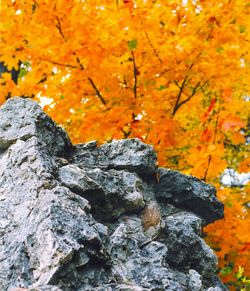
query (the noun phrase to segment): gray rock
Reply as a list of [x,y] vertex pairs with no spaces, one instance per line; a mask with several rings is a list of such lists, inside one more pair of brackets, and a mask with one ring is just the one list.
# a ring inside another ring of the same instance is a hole
[[80,168],[75,165],[67,165],[62,167],[61,168],[60,166],[58,175],[61,182],[64,185],[73,191],[78,193],[82,196],[88,192],[92,193],[95,191],[101,190],[101,186],[98,185],[94,180],[89,177],[88,176],[85,171],[80,169]]
[[192,176],[183,175],[182,173],[168,169],[160,168],[157,171],[159,175],[159,183],[155,185],[155,191],[158,198],[163,199],[172,203],[178,207],[182,208],[187,209],[198,215],[204,219],[205,224],[208,224],[217,220],[224,217],[224,206],[216,197],[216,189],[211,186]]
[[197,217],[193,214],[185,212],[181,212],[166,217],[164,221],[165,221],[165,231],[162,236],[162,240],[168,248],[168,255],[167,260],[169,264],[175,267],[181,271],[187,271],[191,269],[195,270],[204,277],[208,278],[212,276],[217,267],[217,258],[213,252],[200,237],[199,234],[202,222],[200,218]]
[[116,219],[125,213],[130,213],[137,212],[142,209],[145,205],[143,198],[142,185],[141,179],[135,174],[123,171],[110,170],[105,172],[97,168],[86,170],[81,169],[75,165],[68,165],[59,169],[59,178],[61,182],[73,191],[88,199],[92,207],[92,214],[98,219],[102,221],[107,221]]
[[[186,186],[192,188],[192,195],[185,202],[166,187],[168,179],[164,169],[155,193],[154,182],[155,160],[156,156],[151,147],[144,144],[137,139],[117,141],[97,147],[96,142],[78,145],[72,150],[70,142],[65,132],[48,117],[34,101],[26,99],[12,98],[0,110],[0,291],[27,291],[77,291],[96,290],[100,291],[151,290],[187,291],[226,290],[216,275],[217,260],[214,254],[201,238],[202,219],[197,214],[209,221],[215,220],[219,213],[210,210],[217,202],[210,197],[212,191],[209,186],[196,179],[182,175],[183,184],[178,179],[172,181],[171,187],[184,190]],[[205,217],[198,213],[199,204],[206,214]],[[187,201],[195,201],[195,207],[190,206]]]
[[[112,284],[107,284],[100,287],[96,287],[94,290],[99,291],[149,291],[152,289],[144,288],[143,288],[137,285],[132,283],[128,284],[120,284],[110,283]],[[84,288],[81,288],[77,290],[79,291],[93,291],[93,288],[92,286],[84,286]]]
[[62,289],[52,285],[42,285],[44,286],[40,286],[33,288],[29,288],[28,291],[63,291]]
[[189,272],[189,281],[188,285],[189,289],[194,291],[198,291],[202,290],[202,278],[200,274],[194,270],[190,269]]
[[89,144],[80,144],[75,146],[75,150],[72,155],[70,160],[74,163],[78,164],[82,167],[98,167],[102,169],[109,169],[126,170],[140,174],[150,174],[154,172],[156,167],[156,160],[157,158],[152,146],[147,145],[142,142],[138,139],[127,139],[123,140],[119,140],[96,147],[96,143],[92,142]]
[[168,252],[166,245],[156,241],[151,242],[141,249],[139,247],[137,239],[135,239],[135,235],[136,229],[132,230],[125,224],[120,224],[111,236],[110,246],[110,251],[112,259],[112,273],[114,277],[121,282],[135,282],[142,287],[151,290],[186,290],[184,286],[187,285],[187,279],[186,275],[175,272],[164,262]]
[[53,179],[53,174],[56,164],[46,150],[47,145],[33,137],[25,141],[19,140],[5,151],[0,160],[0,201],[1,231],[0,252],[0,290],[6,290],[12,287],[33,287],[55,283],[60,277],[62,266],[69,266],[63,271],[70,269],[70,277],[72,269],[79,276],[78,268],[87,264],[92,260],[102,260],[105,256],[103,252],[102,241],[108,235],[105,231],[105,226],[100,227],[89,213],[90,206],[87,200],[73,193],[68,189],[59,185],[57,181]]
[[52,121],[50,117],[44,113],[39,105],[35,102],[29,99],[18,98],[16,97],[8,100],[0,109],[0,149],[6,149],[17,140],[20,139],[25,141],[34,136],[42,140],[46,145],[47,150],[56,155],[63,153],[71,147],[71,143],[66,133]]

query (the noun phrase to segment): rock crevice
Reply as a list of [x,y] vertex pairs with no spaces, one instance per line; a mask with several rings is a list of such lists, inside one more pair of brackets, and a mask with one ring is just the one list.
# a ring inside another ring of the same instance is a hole
[[138,139],[128,139],[115,141],[99,146],[95,142],[73,145],[64,130],[58,126],[45,114],[37,103],[31,100],[16,97],[7,101],[0,110],[0,290],[9,291],[21,288],[28,290],[53,291],[97,290],[101,291],[124,290],[167,290],[214,291],[227,290],[217,276],[217,258],[201,237],[203,226],[223,217],[223,204],[217,200],[215,188],[193,177],[184,175],[176,171],[156,167],[156,155],[152,147],[143,143]]

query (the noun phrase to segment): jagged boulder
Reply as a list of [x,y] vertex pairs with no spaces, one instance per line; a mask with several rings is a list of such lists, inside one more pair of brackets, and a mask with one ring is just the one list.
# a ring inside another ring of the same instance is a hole
[[65,153],[71,147],[71,143],[67,135],[63,129],[59,127],[52,121],[50,117],[43,112],[38,104],[28,99],[16,98],[12,98],[10,102],[6,102],[0,109],[0,149],[6,149],[17,140],[21,140],[25,141],[32,137],[37,137],[41,141],[46,142],[46,150],[56,155]]
[[[227,290],[216,276],[217,258],[201,237],[202,226],[223,216],[223,206],[216,198],[214,189],[199,180],[168,169],[156,169],[156,157],[153,148],[137,139],[130,139],[112,142],[98,147],[95,142],[73,146],[66,133],[51,120],[33,100],[19,98],[12,98],[5,103],[0,110],[0,277],[0,290],[67,291],[97,290],[101,291],[124,290],[167,290],[214,291]],[[155,179],[157,171],[160,176],[159,182]]]
[[76,164],[83,168],[92,168],[109,169],[126,170],[140,174],[150,174],[155,172],[156,166],[156,160],[157,158],[152,146],[147,145],[143,143],[138,139],[126,139],[122,140],[117,140],[110,143],[104,144],[97,148],[97,143],[93,141],[89,143],[76,145],[69,158],[71,162]]
[[181,208],[187,209],[191,211],[204,219],[204,224],[208,224],[218,219],[223,218],[224,212],[224,206],[215,196],[216,192],[215,188],[192,176],[183,175],[182,173],[168,169],[160,168],[156,170],[159,176],[159,183],[155,184],[155,192],[157,197],[163,200],[168,201]]

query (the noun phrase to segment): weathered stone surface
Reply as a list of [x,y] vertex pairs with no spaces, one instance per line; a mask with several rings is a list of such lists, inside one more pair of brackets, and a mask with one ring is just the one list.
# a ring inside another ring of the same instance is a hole
[[73,191],[78,193],[82,195],[83,197],[86,193],[90,192],[91,193],[95,191],[101,190],[101,186],[97,184],[94,180],[89,177],[86,172],[75,165],[67,165],[59,168],[59,174],[58,172],[59,179],[62,183],[64,185]]
[[205,277],[210,277],[214,272],[216,268],[217,264],[217,259],[215,255],[212,251],[199,236],[201,228],[201,219],[192,214],[185,212],[181,212],[169,216],[164,219],[165,225],[164,233],[162,236],[164,242],[168,248],[168,254],[167,261],[181,271],[192,269],[196,270],[200,274]]
[[0,112],[0,148],[4,149],[7,148],[17,140],[19,139],[25,141],[31,137],[35,136],[43,141],[46,145],[47,150],[54,154],[62,153],[70,147],[71,143],[66,133],[52,121],[50,117],[43,112],[40,106],[36,103],[29,99],[17,98],[11,98],[1,107]]
[[92,206],[92,214],[98,219],[105,221],[113,220],[125,213],[139,212],[145,205],[143,198],[143,195],[141,187],[142,183],[141,179],[135,174],[129,172],[112,170],[104,171],[97,168],[90,170],[83,170],[74,165],[68,165],[59,169],[59,178],[61,182],[73,191],[75,191],[80,195],[88,199]]
[[156,155],[152,147],[143,143],[138,139],[128,139],[124,140],[119,140],[96,147],[96,143],[94,142],[82,145],[76,145],[73,153],[70,160],[84,168],[85,167],[89,168],[92,167],[98,167],[102,169],[109,169],[126,170],[137,173],[142,174],[149,174],[154,172],[156,167]]
[[189,289],[194,291],[198,291],[202,290],[202,278],[200,274],[194,270],[190,269],[189,272],[190,278],[189,276],[189,281],[188,285]]
[[178,207],[182,208],[187,209],[198,215],[204,219],[205,224],[208,224],[218,219],[223,218],[224,212],[224,207],[222,203],[216,198],[216,189],[211,186],[192,176],[183,175],[182,173],[168,169],[160,168],[156,171],[159,175],[159,183],[155,185],[156,194],[158,198],[163,199],[172,203]]
[[[0,179],[1,187],[1,221],[5,222],[1,227],[1,237],[0,252],[1,256],[0,290],[7,290],[7,288],[18,286],[22,287],[48,285],[59,279],[62,266],[68,265],[64,272],[64,277],[69,271],[71,277],[73,272],[78,274],[78,268],[89,263],[89,261],[103,259],[102,241],[101,237],[107,236],[107,228],[93,220],[92,216],[88,214],[90,210],[90,206],[87,200],[73,193],[68,189],[59,185],[55,180],[51,182],[52,160],[48,160],[46,154],[42,154],[42,149],[36,148],[35,138],[30,138],[23,146],[24,141],[19,141],[10,147],[2,158],[1,162],[6,158],[5,162],[1,164]],[[70,290],[74,290],[74,284],[72,284]],[[23,147],[27,150],[22,152]],[[14,180],[6,179],[8,177]]]
[[[144,144],[137,139],[117,141],[98,147],[95,142],[76,146],[73,150],[65,132],[51,121],[35,102],[26,99],[14,98],[6,103],[0,110],[0,290],[7,291],[27,291],[80,291],[91,290],[108,291],[143,290],[195,291],[226,290],[216,275],[217,259],[212,251],[201,238],[202,230],[202,218],[209,222],[220,216],[211,209],[219,203],[211,195],[212,191],[209,186],[196,179],[178,173],[176,180],[163,173],[160,178],[160,184],[154,187],[155,155],[151,147]],[[206,212],[205,216],[198,212],[199,206]],[[195,201],[195,207],[190,206],[188,201]],[[175,182],[179,193],[174,192]]]
[[111,236],[110,252],[113,261],[112,268],[112,272],[114,276],[122,281],[135,281],[140,286],[149,290],[185,290],[184,286],[187,284],[187,276],[181,273],[172,271],[170,267],[165,262],[168,250],[166,245],[156,241],[152,241],[141,248],[139,247],[137,234],[133,233],[139,231],[135,229],[131,229],[127,223],[125,223],[118,226]]

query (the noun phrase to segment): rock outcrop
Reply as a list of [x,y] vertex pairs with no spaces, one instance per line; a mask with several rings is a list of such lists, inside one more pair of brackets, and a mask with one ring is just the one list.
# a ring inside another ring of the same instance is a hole
[[227,290],[216,275],[217,258],[201,237],[203,226],[223,217],[223,205],[215,198],[215,189],[199,180],[172,170],[156,168],[156,155],[152,147],[136,139],[119,140],[99,146],[94,142],[72,146],[66,133],[51,120],[36,103],[28,99],[12,98],[3,105],[0,110],[0,291],[26,290],[55,291],[95,290],[99,291],[126,290],[218,291]]

